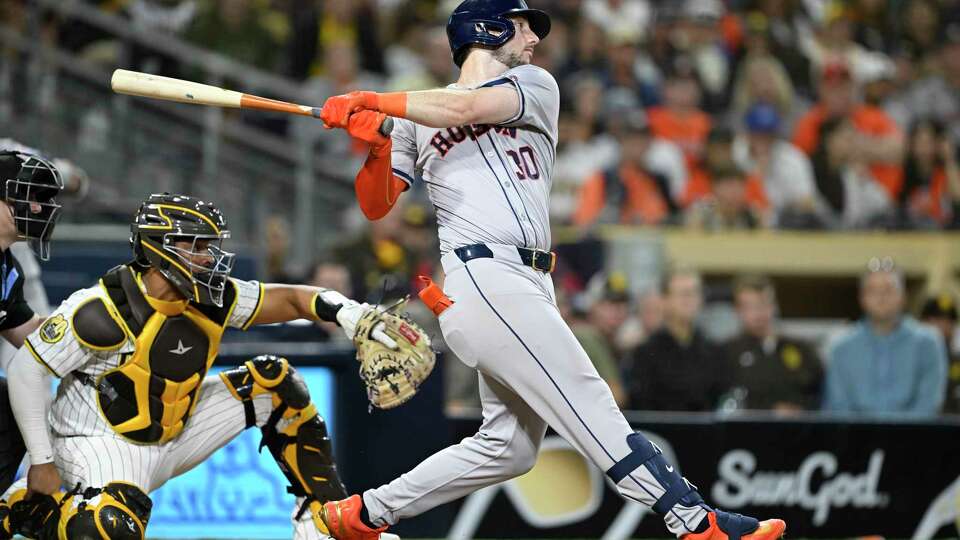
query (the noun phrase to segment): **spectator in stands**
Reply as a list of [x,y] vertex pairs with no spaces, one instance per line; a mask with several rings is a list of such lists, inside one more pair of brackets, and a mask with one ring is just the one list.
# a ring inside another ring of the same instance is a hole
[[726,103],[726,94],[731,75],[728,52],[723,39],[721,23],[725,15],[724,3],[719,0],[684,0],[679,13],[679,17],[672,31],[672,41],[675,55],[682,55],[690,62],[693,73],[699,83],[702,94],[702,108],[711,113],[719,113]]
[[352,289],[355,293],[355,298],[375,303],[379,303],[399,298],[409,293],[416,261],[410,249],[405,245],[404,212],[405,205],[413,203],[404,202],[381,219],[369,223],[367,227],[358,237],[348,240],[334,249],[334,260],[341,261],[350,271]]
[[857,228],[867,227],[883,223],[891,210],[892,204],[887,193],[857,159],[855,138],[859,136],[855,126],[846,118],[833,118],[825,121],[819,126],[818,145],[812,157],[818,191],[822,196],[819,212],[823,220],[834,227]]
[[441,27],[433,27],[424,33],[417,31],[414,45],[418,47],[416,53],[410,52],[415,57],[410,60],[417,67],[407,66],[402,66],[395,76],[391,78],[386,86],[392,91],[410,91],[430,89],[445,86],[450,79],[451,69],[449,47],[445,29]]
[[596,292],[589,290],[582,294],[589,296],[586,302],[587,313],[586,320],[573,318],[571,328],[593,363],[598,373],[609,385],[616,401],[622,407],[626,406],[628,397],[621,373],[621,366],[624,353],[618,346],[618,334],[629,315],[631,302],[626,276],[621,271],[595,275],[591,282],[601,284],[590,288],[602,290]]
[[711,117],[699,107],[702,93],[689,59],[682,57],[675,61],[663,84],[663,100],[661,105],[648,109],[650,128],[655,136],[669,140],[680,146],[687,162],[688,171],[698,166],[703,155],[704,145],[711,128]]
[[[277,214],[267,218],[264,226],[265,264],[265,281],[279,283],[300,283],[299,279],[292,278],[288,262],[288,258],[291,241],[290,227],[284,216]],[[301,272],[305,269],[301,268]]]
[[896,26],[890,3],[885,0],[856,0],[853,7],[855,22],[855,29],[854,33],[855,39],[860,45],[870,50],[890,53],[894,45],[892,37],[896,35]]
[[960,21],[948,26],[943,34],[942,44],[936,57],[936,70],[928,74],[913,86],[906,94],[905,106],[913,118],[934,118],[944,123],[955,145],[960,143]]
[[742,329],[740,334],[725,344],[725,351],[733,387],[742,389],[743,400],[737,406],[746,409],[769,409],[786,413],[804,410],[815,410],[820,408],[823,371],[821,360],[812,347],[802,341],[780,334],[775,324],[778,308],[775,290],[771,281],[764,276],[741,276],[734,283],[734,296],[737,313]]
[[812,166],[808,157],[793,145],[780,137],[781,123],[780,116],[775,107],[765,103],[756,103],[747,110],[744,122],[746,130],[734,139],[732,151],[736,164],[748,174],[749,181],[747,197],[754,207],[771,210],[774,223],[782,227],[802,225],[810,223],[815,204],[815,183]]
[[617,163],[619,150],[617,139],[603,130],[601,97],[603,92],[603,83],[595,76],[583,74],[572,89],[574,95],[572,112],[562,111],[559,118],[559,137],[550,202],[552,218],[564,224],[570,223],[577,207],[579,193],[587,179],[596,172],[612,167]]
[[[352,288],[349,270],[343,265],[337,262],[331,257],[323,257],[320,262],[314,264],[308,285],[326,288],[352,294]],[[321,322],[316,323],[322,331],[320,340],[324,341],[332,339],[337,340],[345,337],[342,331],[338,331],[338,324],[331,322]]]
[[616,31],[608,30],[606,34],[607,52],[607,68],[603,78],[607,81],[607,88],[604,93],[604,108],[608,110],[616,107],[635,109],[643,105],[655,102],[657,98],[657,87],[660,81],[659,72],[640,47],[641,34],[639,29],[631,29],[620,28]]
[[949,359],[947,391],[944,406],[944,412],[960,414],[960,349],[954,346],[957,342],[957,332],[958,310],[954,294],[944,293],[927,299],[921,310],[920,317],[921,322],[934,326],[943,338]]
[[921,119],[913,124],[908,140],[908,152],[904,169],[904,187],[899,200],[901,215],[911,228],[922,227],[941,227],[957,221],[956,216],[960,207],[960,167],[957,162],[956,151],[953,144],[946,135],[942,124],[936,120]]
[[620,148],[620,160],[615,166],[595,174],[587,180],[581,188],[577,208],[573,216],[573,223],[583,228],[599,223],[637,224],[652,225],[660,223],[669,216],[669,189],[663,177],[651,173],[646,167],[646,156],[651,144],[652,138],[647,120],[642,111],[634,111],[621,125],[617,135]]
[[794,144],[811,157],[825,141],[821,134],[821,126],[828,120],[848,120],[854,129],[844,151],[844,161],[867,165],[871,176],[883,187],[891,201],[896,199],[902,187],[902,163],[904,144],[904,136],[900,129],[880,107],[859,103],[855,96],[855,88],[846,64],[834,63],[828,65],[823,71],[819,88],[821,101],[799,120],[793,139]]
[[638,301],[637,312],[642,332],[640,344],[663,327],[664,313],[664,298],[657,287],[653,287],[639,295]]
[[814,73],[822,73],[828,66],[842,65],[848,68],[854,81],[858,83],[864,82],[865,76],[880,65],[891,62],[882,52],[869,50],[854,41],[854,12],[845,0],[827,0],[821,16],[819,28],[813,38],[802,42],[803,50],[809,59]]
[[289,76],[301,80],[324,73],[327,68],[325,63],[336,56],[324,54],[324,50],[331,45],[346,43],[357,58],[359,67],[363,71],[380,74],[385,72],[383,51],[377,27],[378,20],[375,2],[371,0],[326,0],[322,2],[295,2],[289,16],[292,38],[289,43]]
[[758,0],[756,4],[757,10],[766,18],[769,28],[768,32],[772,54],[783,63],[795,89],[800,93],[809,97],[812,93],[810,62],[801,51],[801,41],[810,31],[811,23],[803,8],[803,2],[796,0]]
[[610,32],[617,33],[624,31],[641,32],[649,26],[653,18],[653,10],[648,0],[584,0],[582,4],[582,19]]
[[280,57],[278,53],[289,36],[289,29],[282,13],[272,10],[267,4],[248,0],[231,0],[216,2],[203,2],[186,35],[189,40],[213,51],[265,70],[274,70],[279,68]]
[[[738,121],[745,117],[748,109],[754,104],[760,102],[767,103],[775,107],[781,118],[789,120],[793,118],[795,97],[794,87],[784,66],[779,59],[772,54],[769,47],[765,17],[757,12],[747,17],[748,31],[746,39],[747,50],[739,65],[734,82],[730,116]],[[750,26],[751,22],[759,26]]]
[[598,76],[603,74],[606,64],[606,44],[604,32],[602,28],[593,23],[583,20],[579,24],[573,40],[573,49],[559,75],[557,79],[563,88],[569,87],[569,80],[573,74],[588,73]]
[[923,69],[928,68],[935,62],[935,57],[942,34],[939,9],[934,0],[912,0],[902,3],[901,20],[901,32],[897,46],[900,50],[907,51],[916,59],[916,63]]
[[709,170],[711,181],[711,195],[696,202],[686,211],[685,223],[689,228],[716,232],[733,229],[755,229],[770,220],[764,215],[761,208],[751,208],[748,196],[748,182],[743,172],[732,163],[725,165],[718,165]]
[[711,179],[709,171],[734,167],[733,146],[734,136],[732,131],[724,127],[717,126],[711,129],[706,141],[702,166],[698,166],[689,171],[689,179],[683,190],[680,200],[680,206],[687,209],[693,204],[712,195]]
[[662,287],[665,303],[663,328],[653,334],[634,352],[631,373],[628,379],[631,407],[637,409],[695,411],[710,411],[716,409],[720,397],[729,387],[720,350],[703,335],[695,324],[703,303],[702,281],[698,273],[689,269],[674,269],[665,276]]
[[860,301],[865,317],[832,344],[829,351],[826,377],[825,408],[829,412],[864,414],[904,414],[919,417],[930,417],[939,413],[944,402],[947,379],[947,358],[943,339],[935,331],[903,313],[905,298],[904,278],[889,259],[871,259],[870,270],[860,280]]

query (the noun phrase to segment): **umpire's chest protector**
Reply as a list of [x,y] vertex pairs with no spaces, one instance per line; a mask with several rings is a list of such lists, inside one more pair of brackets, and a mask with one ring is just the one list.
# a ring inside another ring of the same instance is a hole
[[181,432],[197,402],[200,385],[216,356],[226,321],[236,299],[236,289],[228,285],[223,308],[201,305],[185,301],[162,301],[146,296],[140,288],[136,274],[127,266],[120,266],[107,273],[101,280],[110,302],[97,298],[79,307],[74,316],[74,328],[78,338],[93,349],[106,350],[120,348],[130,340],[134,341],[134,352],[121,355],[119,366],[100,375],[95,384],[98,404],[104,418],[118,434],[135,442],[147,444],[156,443],[162,444],[176,437]]

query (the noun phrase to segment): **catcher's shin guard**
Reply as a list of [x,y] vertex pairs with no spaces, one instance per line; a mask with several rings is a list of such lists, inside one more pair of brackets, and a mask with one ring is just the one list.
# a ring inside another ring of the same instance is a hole
[[152,505],[148,496],[136,486],[121,482],[112,482],[101,488],[80,489],[25,500],[26,489],[17,490],[10,497],[9,504],[0,503],[0,515],[2,519],[0,526],[0,538],[10,538],[14,534],[39,540],[143,540]]
[[309,508],[316,526],[326,535],[327,529],[318,516],[323,502],[345,498],[347,494],[338,474],[325,424],[311,401],[307,387],[302,378],[286,359],[270,355],[261,355],[234,369],[221,373],[221,377],[235,397],[248,404],[254,396],[269,393],[273,396],[273,412],[261,429],[263,436],[260,449],[266,446],[291,484],[288,491],[306,500],[297,519]]

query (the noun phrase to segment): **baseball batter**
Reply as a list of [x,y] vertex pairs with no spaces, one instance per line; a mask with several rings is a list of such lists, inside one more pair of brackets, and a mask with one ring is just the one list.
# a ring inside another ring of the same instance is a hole
[[[648,506],[662,515],[670,532],[691,539],[772,539],[782,536],[786,524],[780,520],[765,521],[712,509],[648,439],[630,428],[605,384],[557,310],[550,273],[554,266],[548,217],[548,203],[557,142],[559,103],[558,85],[549,72],[530,64],[534,48],[550,31],[548,14],[529,8],[523,0],[464,0],[451,15],[447,28],[454,61],[462,69],[458,82],[444,89],[404,93],[357,92],[328,99],[321,114],[328,128],[343,128],[372,145],[369,156],[355,181],[360,206],[371,220],[385,215],[400,193],[417,177],[423,180],[437,212],[445,291],[454,303],[439,316],[443,337],[459,359],[479,372],[484,424],[476,435],[435,454],[408,473],[377,489],[324,505],[323,517],[333,536],[341,540],[369,540],[389,525],[487,486],[523,474],[533,467],[548,424],[605,472],[625,498]],[[389,141],[376,132],[386,114],[399,119]]]
[[[303,286],[267,284],[230,278],[234,255],[221,249],[229,234],[225,219],[215,205],[187,196],[164,193],[150,196],[139,208],[130,229],[135,260],[106,272],[97,285],[73,293],[26,340],[9,366],[10,400],[32,462],[26,480],[13,485],[0,501],[0,539],[16,534],[43,539],[67,538],[143,539],[152,506],[148,494],[173,477],[190,470],[250,426],[261,427],[264,442],[291,483],[299,505],[294,510],[295,539],[329,538],[319,517],[321,502],[347,495],[337,474],[324,424],[311,401],[305,383],[285,359],[264,355],[216,376],[207,376],[226,328],[241,328],[302,318],[337,322],[352,339],[361,316],[375,308],[349,300],[335,291]],[[62,379],[49,416],[43,402],[45,372]],[[390,348],[397,344],[374,325],[372,336]]]

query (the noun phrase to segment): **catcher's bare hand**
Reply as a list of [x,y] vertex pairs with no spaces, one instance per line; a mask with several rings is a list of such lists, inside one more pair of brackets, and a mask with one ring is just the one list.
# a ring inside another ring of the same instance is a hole
[[47,495],[51,495],[60,491],[62,485],[62,481],[54,462],[31,465],[28,471],[27,478],[27,499],[36,494]]
[[[354,341],[356,334],[357,323],[368,311],[379,309],[375,306],[371,306],[365,303],[361,304],[355,302],[351,304],[344,304],[337,312],[337,320],[349,340]],[[385,323],[379,322],[372,330],[370,336],[390,349],[397,349],[397,342],[385,333]]]

